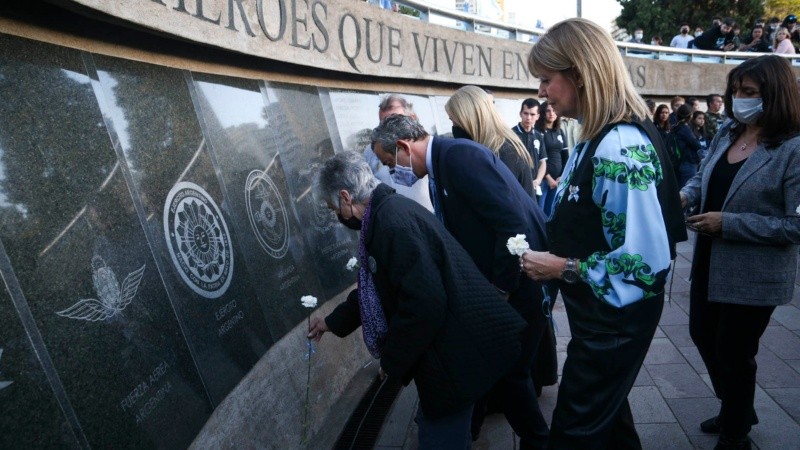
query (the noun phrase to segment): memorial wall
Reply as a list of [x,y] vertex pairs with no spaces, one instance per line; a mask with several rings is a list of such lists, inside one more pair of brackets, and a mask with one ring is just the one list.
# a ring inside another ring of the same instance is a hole
[[[294,348],[287,349],[293,379],[284,389],[297,397],[279,402],[273,414],[297,418],[303,407],[306,310],[299,297],[314,294],[322,303],[346,293],[356,280],[345,264],[356,251],[356,234],[342,226],[311,190],[317,164],[340,150],[363,150],[377,121],[377,107],[383,93],[334,89],[200,73],[82,51],[0,33],[0,269],[5,285],[0,294],[0,398],[5,412],[0,418],[0,448],[46,447],[77,448],[181,448],[189,446],[220,403],[279,341],[293,333]],[[422,123],[432,134],[451,126],[443,107],[445,97],[408,95]],[[331,388],[323,381],[338,362],[331,361],[315,367],[316,389],[341,393],[354,371],[339,374],[340,386]],[[348,365],[358,367],[370,361],[358,342],[337,351],[338,338],[326,337],[324,352],[354,350],[356,358]],[[282,432],[262,431],[260,446],[296,442]],[[318,405],[317,427],[330,411]],[[278,384],[280,368],[264,369]]]
[[[343,340],[328,335],[311,350],[304,336],[309,310],[300,304],[301,295],[314,295],[320,302],[315,314],[324,315],[344,299],[357,278],[345,265],[356,252],[357,234],[343,227],[311,190],[317,164],[338,151],[363,150],[377,121],[378,103],[386,93],[403,93],[430,134],[448,133],[452,125],[443,109],[448,94],[464,84],[478,84],[496,89],[496,105],[509,124],[517,122],[520,99],[535,95],[536,80],[528,76],[523,62],[529,45],[432,26],[350,0],[149,0],[13,1],[0,6],[0,273],[0,405],[0,448],[329,448],[377,371],[357,332]],[[627,59],[632,77],[643,93],[674,94],[665,84],[678,65]],[[680,75],[691,81],[677,93],[691,93],[696,81],[708,77],[704,93],[729,67],[701,69],[687,63]]]

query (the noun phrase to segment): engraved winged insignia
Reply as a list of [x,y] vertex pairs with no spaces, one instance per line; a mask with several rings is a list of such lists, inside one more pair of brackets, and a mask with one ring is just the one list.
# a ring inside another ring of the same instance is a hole
[[115,315],[126,308],[132,301],[135,296],[143,276],[146,264],[128,275],[120,286],[114,273],[99,255],[92,258],[93,279],[95,290],[99,299],[83,299],[68,308],[55,312],[60,316],[78,320],[95,321],[105,320]]
[[[12,381],[0,381],[0,390],[1,390],[9,386],[14,382]],[[0,348],[0,360],[2,359],[3,349]]]

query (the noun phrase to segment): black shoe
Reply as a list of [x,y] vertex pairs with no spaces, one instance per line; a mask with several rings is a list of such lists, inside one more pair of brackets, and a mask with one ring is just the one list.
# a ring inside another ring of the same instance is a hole
[[[711,418],[704,421],[700,424],[700,428],[702,432],[710,434],[718,434],[721,430],[721,426],[718,420],[719,416],[715,416]],[[758,424],[759,422],[757,415],[753,412],[750,424],[753,425]]]
[[752,450],[752,445],[749,437],[739,438],[734,439],[721,435],[718,442],[714,448],[714,450]]

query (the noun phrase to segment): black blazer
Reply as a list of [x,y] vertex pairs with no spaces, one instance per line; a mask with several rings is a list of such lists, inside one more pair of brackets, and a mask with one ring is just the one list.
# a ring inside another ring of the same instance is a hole
[[[415,202],[398,194],[384,183],[373,191],[371,224],[365,239],[375,284],[388,324],[388,330],[381,354],[381,365],[388,375],[407,383],[414,378],[425,416],[438,418],[468,407],[487,392],[518,358],[520,350],[520,334],[525,324],[523,320],[480,273],[469,256],[430,212]],[[325,319],[330,331],[339,336],[345,336],[361,326],[357,289]]]
[[520,271],[518,257],[510,253],[506,246],[508,238],[520,233],[525,235],[532,250],[545,250],[546,240],[545,224],[546,220],[542,209],[525,191],[505,164],[487,148],[471,140],[432,137],[431,158],[432,172],[437,188],[436,196],[443,213],[445,226],[467,252],[484,275],[494,286],[510,295],[509,302],[524,316],[532,312],[541,311],[540,303],[543,297],[540,283],[535,282]]

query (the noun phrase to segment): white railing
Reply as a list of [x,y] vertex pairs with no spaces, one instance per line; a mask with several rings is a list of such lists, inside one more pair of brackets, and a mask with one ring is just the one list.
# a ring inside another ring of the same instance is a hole
[[[400,0],[395,3],[420,11],[419,19],[424,22],[446,26],[467,31],[493,35],[497,37],[527,42],[534,42],[547,30],[510,24],[502,21],[492,20],[454,9],[434,6],[415,0]],[[759,56],[762,53],[746,52],[734,52],[710,51],[695,49],[686,49],[625,42],[616,42],[623,56],[669,61],[708,63],[738,64],[747,59]],[[781,55],[792,60],[793,65],[800,66],[800,55]]]

